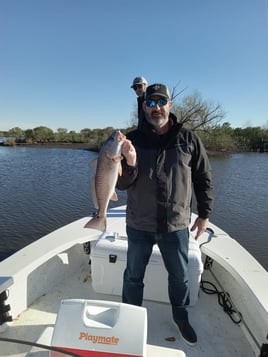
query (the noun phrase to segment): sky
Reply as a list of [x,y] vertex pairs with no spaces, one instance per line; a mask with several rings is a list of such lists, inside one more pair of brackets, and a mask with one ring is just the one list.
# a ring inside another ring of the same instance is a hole
[[107,0],[0,0],[0,131],[18,127],[24,130],[44,125],[54,131],[61,128],[78,132],[86,127],[90,129],[112,127],[119,129],[130,126],[136,107],[136,95],[130,87],[135,76],[144,76],[150,84],[162,83],[183,93],[176,98],[178,103],[184,97],[198,92],[203,100],[209,102],[212,106],[220,104],[225,113],[224,122],[228,122],[234,128],[252,126],[268,127],[268,0]]

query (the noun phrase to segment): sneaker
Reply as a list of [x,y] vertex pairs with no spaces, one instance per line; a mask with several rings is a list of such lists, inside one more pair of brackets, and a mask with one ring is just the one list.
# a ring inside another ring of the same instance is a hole
[[174,319],[174,322],[179,331],[181,336],[185,342],[189,345],[193,346],[196,345],[197,341],[197,337],[195,332],[188,320],[179,320],[175,321]]

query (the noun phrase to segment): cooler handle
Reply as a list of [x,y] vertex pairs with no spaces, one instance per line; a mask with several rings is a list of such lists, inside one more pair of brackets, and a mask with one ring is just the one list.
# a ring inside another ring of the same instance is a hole
[[110,329],[114,327],[118,321],[120,310],[120,304],[111,302],[101,302],[99,301],[95,304],[86,300],[84,304],[83,315],[83,320],[84,324],[88,327],[97,328],[105,328]]

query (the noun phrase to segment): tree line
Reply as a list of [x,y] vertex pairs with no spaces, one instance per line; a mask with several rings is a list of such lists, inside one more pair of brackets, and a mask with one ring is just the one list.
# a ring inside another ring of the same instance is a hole
[[[220,104],[212,104],[202,99],[199,93],[195,92],[193,95],[182,98],[181,102],[173,104],[173,112],[181,123],[185,126],[195,131],[201,138],[207,150],[218,152],[251,151],[261,151],[265,142],[268,142],[268,126],[262,127],[232,128],[229,122],[224,122],[225,113]],[[65,128],[58,128],[56,132],[49,128],[44,126],[39,126],[32,129],[24,130],[18,127],[11,128],[10,130],[0,132],[0,136],[8,137],[9,138],[4,145],[30,144],[44,144],[48,143],[55,144],[84,144],[90,149],[97,150],[115,128],[111,127],[100,129],[83,128],[80,132],[73,131],[69,131]],[[136,107],[132,114],[128,128],[119,129],[125,134],[137,126],[137,112]],[[177,97],[173,92],[173,98]]]

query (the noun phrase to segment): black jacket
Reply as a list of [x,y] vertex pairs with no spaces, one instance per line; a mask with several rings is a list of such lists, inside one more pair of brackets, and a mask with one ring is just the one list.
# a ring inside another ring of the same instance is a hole
[[135,229],[153,232],[169,232],[179,230],[188,227],[191,215],[192,187],[196,196],[198,215],[202,218],[208,218],[212,208],[213,201],[210,166],[206,152],[200,140],[193,132],[182,127],[177,121],[176,117],[172,114],[173,125],[167,134],[161,135],[156,134],[149,123],[145,121],[134,131],[128,133],[127,138],[131,140],[137,151],[137,167],[128,166],[125,159],[122,160],[123,173],[118,179],[117,188],[123,190],[128,189],[127,206],[127,225]]
[[140,127],[140,126],[145,119],[146,121],[145,113],[143,109],[143,103],[145,99],[145,92],[142,96],[138,97],[137,97],[138,113],[138,127]]

